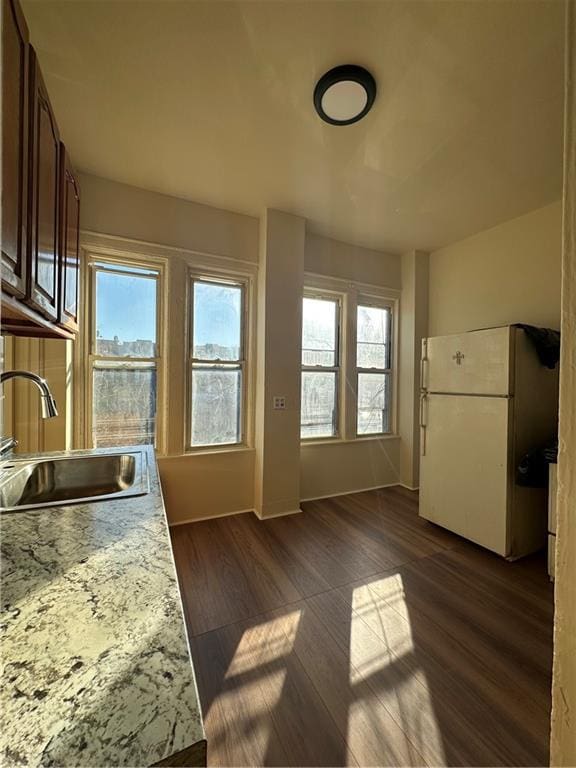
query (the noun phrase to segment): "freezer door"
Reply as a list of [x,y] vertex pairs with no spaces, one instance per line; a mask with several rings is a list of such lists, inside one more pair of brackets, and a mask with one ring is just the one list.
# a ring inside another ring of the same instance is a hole
[[442,395],[427,395],[423,400],[420,483],[420,516],[425,518],[503,556],[508,556],[508,440],[511,409],[511,400],[507,398]]
[[423,343],[422,382],[423,388],[431,392],[439,392],[487,395],[511,395],[510,367],[512,336],[510,326],[447,336],[429,338]]

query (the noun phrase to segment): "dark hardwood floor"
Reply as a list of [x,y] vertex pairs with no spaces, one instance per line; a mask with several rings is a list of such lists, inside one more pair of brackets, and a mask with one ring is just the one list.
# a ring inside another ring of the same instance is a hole
[[396,487],[303,504],[303,514],[262,522],[251,513],[174,527],[172,537],[207,733],[209,765],[246,766],[275,765],[314,766],[374,765],[548,765],[553,599],[543,557],[535,556],[510,564],[417,517],[417,494]]

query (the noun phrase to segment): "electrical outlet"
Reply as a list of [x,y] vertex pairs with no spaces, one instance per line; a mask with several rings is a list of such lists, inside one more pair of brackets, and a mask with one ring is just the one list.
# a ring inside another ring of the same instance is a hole
[[278,410],[285,410],[286,408],[286,398],[283,396],[274,396],[273,399],[273,409]]

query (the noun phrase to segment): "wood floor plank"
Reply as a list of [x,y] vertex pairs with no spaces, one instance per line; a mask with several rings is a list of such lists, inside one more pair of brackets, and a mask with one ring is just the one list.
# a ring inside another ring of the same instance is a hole
[[344,540],[352,541],[359,556],[368,558],[379,566],[376,572],[402,564],[405,560],[402,556],[387,546],[384,534],[371,534],[363,529],[365,528],[357,524],[345,513],[345,503],[339,503],[337,499],[323,500],[312,507],[306,506],[306,513],[311,512],[327,525],[333,527]]
[[355,525],[361,526],[366,531],[381,537],[382,545],[387,548],[404,562],[425,557],[442,550],[444,546],[414,534],[413,528],[403,523],[400,515],[390,513],[382,504],[380,498],[371,503],[366,494],[358,494],[351,498],[346,497],[345,502],[341,496],[337,503],[346,505],[341,509],[341,513],[354,521]]
[[499,677],[503,685],[514,685],[524,696],[539,701],[549,701],[549,681],[539,673],[537,666],[526,668],[524,664],[506,649],[502,648],[496,638],[482,628],[470,622],[469,617],[462,614],[452,600],[452,594],[439,585],[431,583],[430,579],[423,578],[422,574],[408,566],[404,566],[399,569],[402,581],[403,597],[391,598],[374,579],[370,585],[373,590],[399,608],[405,603],[411,616],[416,613],[424,615],[435,624],[440,626],[458,643],[471,649],[487,668],[492,668]]
[[171,532],[178,574],[186,612],[190,620],[190,632],[194,635],[251,615],[254,611],[253,593],[245,576],[231,549],[225,546],[219,532],[218,520],[201,522],[196,524],[174,527]]
[[285,539],[274,524],[274,520],[258,520],[255,515],[248,515],[245,521],[250,534],[268,548],[278,564],[282,568],[303,598],[330,589],[331,585],[329,581],[325,579],[316,567],[314,562],[305,557],[299,555],[298,551],[289,538]]
[[418,573],[432,584],[435,590],[455,614],[459,615],[466,624],[474,628],[476,632],[489,639],[500,654],[510,658],[511,662],[528,669],[535,678],[539,672],[546,676],[551,664],[551,649],[549,629],[516,609],[513,600],[506,604],[498,592],[488,592],[478,588],[474,581],[468,582],[453,574],[439,558],[429,558],[420,562],[409,564],[406,568]]
[[[389,710],[370,687],[363,682],[360,671],[351,664],[349,648],[340,646],[327,631],[320,617],[307,602],[302,609],[297,632],[293,642],[293,650],[325,703],[340,732],[347,741],[350,752],[360,765],[412,765],[425,763],[422,756]],[[342,630],[350,635],[350,612],[347,623]]]
[[542,619],[548,619],[553,616],[554,609],[553,596],[553,583],[541,576],[546,570],[546,557],[539,553],[512,563],[471,543],[461,540],[458,546],[443,554],[468,572],[468,580],[478,578],[490,581],[492,588],[497,589],[505,585],[507,589],[514,589],[515,599],[532,604],[541,612]]
[[404,637],[392,647],[374,632],[352,608],[350,604],[336,590],[309,599],[307,603],[312,609],[325,631],[348,657],[352,690],[351,711],[362,710],[366,704],[372,708],[376,700],[389,712],[411,746],[421,757],[422,762],[432,766],[445,764],[456,765],[469,765],[473,751],[469,741],[464,742],[466,749],[459,752],[453,740],[447,744],[437,724],[437,716],[433,709],[427,688],[410,667],[406,665],[403,656],[406,651]]
[[[324,766],[357,764],[321,697],[318,693],[293,649],[294,642],[299,633],[303,606],[296,604],[287,609],[267,614],[256,621],[225,627],[217,631],[233,658],[227,679],[236,679],[239,685],[255,680],[259,686],[271,714],[270,721],[287,756],[287,765],[299,766],[304,765]],[[259,764],[268,765],[268,751]]]
[[266,696],[262,689],[261,681],[257,678],[240,685],[234,677],[227,679],[228,670],[234,658],[235,648],[230,646],[229,638],[223,639],[221,631],[214,630],[191,640],[191,647],[204,719],[205,729],[208,735],[208,764],[212,766],[256,765],[289,765],[289,759],[274,725]]
[[489,765],[519,764],[544,765],[547,758],[548,721],[544,711],[527,700],[514,688],[514,672],[509,670],[507,678],[499,678],[491,668],[477,663],[473,654],[454,640],[450,633],[413,610],[405,595],[401,574],[387,572],[381,579],[342,588],[338,591],[350,604],[358,615],[379,637],[390,653],[410,668],[411,673],[425,688],[440,731],[448,764]]
[[510,564],[417,517],[417,494],[398,487],[303,504],[303,514],[261,522],[251,514],[181,526],[171,531],[207,733],[209,765],[544,765],[548,763],[553,597],[541,557]]
[[[410,537],[426,540],[430,544],[434,545],[434,551],[443,548],[450,548],[455,546],[460,542],[460,538],[454,534],[438,526],[431,523],[418,515],[418,494],[396,486],[381,489],[376,492],[366,492],[355,495],[359,503],[370,510],[377,509],[379,518],[393,524],[410,533]],[[376,496],[371,497],[372,493]]]
[[344,584],[354,580],[353,575],[323,543],[318,541],[316,536],[309,531],[309,521],[305,513],[275,519],[266,522],[290,547],[299,559],[312,563],[325,580],[332,586]]
[[306,502],[305,510],[306,518],[304,523],[307,536],[313,538],[317,545],[331,557],[338,561],[346,570],[348,574],[347,580],[360,578],[378,572],[382,567],[379,560],[373,559],[359,544],[360,534],[359,530],[354,531],[352,535],[346,535],[330,521],[324,521],[319,513],[320,508],[327,505],[325,501]]
[[[493,568],[501,558],[486,552],[487,557],[482,563],[472,561],[460,552],[453,550],[449,550],[435,556],[434,561],[451,572],[454,578],[464,581],[466,585],[489,597],[494,603],[517,615],[533,627],[534,631],[540,634],[543,632],[548,645],[549,640],[550,620],[553,616],[552,589],[546,592],[545,598],[535,591],[527,590],[525,581],[521,587],[511,579],[504,576],[505,572],[510,576],[513,568],[504,569],[502,578],[494,575]],[[503,566],[511,566],[512,564],[501,561]]]
[[226,547],[233,551],[243,571],[252,591],[255,609],[255,613],[261,613],[286,604],[300,600],[302,596],[285,572],[281,564],[276,560],[272,551],[252,534],[251,515],[231,516],[220,528],[220,534]]
[[[365,608],[360,613],[353,609],[353,629],[350,647],[353,661],[360,666],[365,682],[394,714],[411,740],[425,756],[430,765],[499,765],[510,764],[505,750],[498,749],[498,736],[502,737],[505,744],[513,742],[506,725],[494,715],[484,713],[489,701],[479,700],[478,696],[456,678],[450,676],[442,666],[425,659],[415,645],[411,625],[403,621],[389,606],[380,604],[367,618],[365,595],[356,593],[354,603]],[[336,602],[333,592],[313,598],[323,617],[332,616],[330,631],[335,634],[341,632],[343,607]],[[514,745],[514,756],[522,755],[531,762],[535,754],[525,747],[521,738]],[[491,728],[480,731],[477,726],[481,716]],[[345,603],[347,611],[352,607]]]

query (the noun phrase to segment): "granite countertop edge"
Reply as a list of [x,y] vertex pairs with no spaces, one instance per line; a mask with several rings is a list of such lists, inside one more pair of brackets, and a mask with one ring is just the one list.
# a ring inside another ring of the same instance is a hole
[[23,459],[108,454],[143,451],[147,457],[150,490],[144,495],[2,514],[0,518],[3,682],[0,747],[3,766],[150,766],[205,739],[202,717],[158,472],[153,447],[134,446],[11,457],[15,462]]

